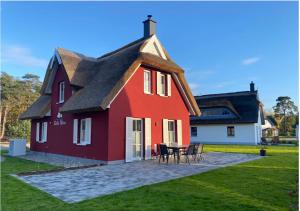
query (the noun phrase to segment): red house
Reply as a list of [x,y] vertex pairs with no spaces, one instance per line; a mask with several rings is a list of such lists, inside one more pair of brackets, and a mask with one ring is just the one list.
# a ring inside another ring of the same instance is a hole
[[93,58],[61,48],[56,49],[54,54],[49,63],[41,91],[41,96],[21,115],[19,119],[31,119],[31,150],[100,160],[105,163],[126,162],[151,158],[151,150],[154,150],[156,144],[164,142],[168,144],[175,142],[179,144],[190,144],[190,124],[189,115],[200,115],[200,110],[184,77],[184,71],[170,57],[155,35],[156,23],[149,15],[144,24],[144,37],[126,45],[116,50],[97,58]]

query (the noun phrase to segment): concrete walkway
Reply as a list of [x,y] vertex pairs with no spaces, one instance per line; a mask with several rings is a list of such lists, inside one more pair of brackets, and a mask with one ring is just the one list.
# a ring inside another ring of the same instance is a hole
[[171,162],[169,165],[163,164],[158,164],[158,161],[154,160],[143,161],[123,164],[102,166],[75,170],[49,173],[37,175],[21,176],[15,176],[20,179],[66,202],[73,203],[103,195],[111,194],[112,193],[136,188],[142,186],[165,181],[186,176],[205,172],[214,169],[261,158],[259,156],[247,154],[227,153],[209,153],[204,156],[204,160],[199,163],[191,163],[191,165],[183,163],[178,165]]

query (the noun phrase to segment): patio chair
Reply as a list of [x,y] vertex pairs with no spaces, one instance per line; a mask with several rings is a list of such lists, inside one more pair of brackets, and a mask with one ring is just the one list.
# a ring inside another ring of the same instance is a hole
[[169,156],[170,154],[168,150],[166,145],[164,144],[160,144],[159,147],[159,164],[162,157],[164,162],[165,158],[166,158],[168,164],[169,158]]
[[201,159],[202,161],[204,159],[203,154],[204,150],[203,152],[204,145],[203,144],[199,144],[197,151],[196,158],[197,156],[197,160],[199,163]]
[[195,154],[195,145],[194,144],[190,144],[187,149],[183,154],[185,156],[186,160],[186,162],[188,162],[190,164],[189,156],[194,156]]
[[195,148],[194,146],[194,155],[193,153],[194,162],[196,160],[199,146],[201,144],[194,144]]

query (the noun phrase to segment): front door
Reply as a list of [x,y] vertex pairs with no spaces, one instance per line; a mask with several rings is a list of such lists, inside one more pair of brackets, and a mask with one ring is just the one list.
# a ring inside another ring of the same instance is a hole
[[141,160],[143,156],[143,128],[142,119],[133,119],[133,123],[132,127],[133,129],[132,133],[133,132],[132,151],[133,160]]

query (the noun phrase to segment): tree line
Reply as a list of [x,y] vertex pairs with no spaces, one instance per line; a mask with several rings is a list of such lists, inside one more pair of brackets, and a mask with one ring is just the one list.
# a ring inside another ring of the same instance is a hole
[[21,121],[17,118],[39,97],[42,83],[39,79],[39,76],[29,73],[20,78],[14,77],[5,72],[1,72],[0,81],[1,79],[1,95],[0,118],[0,140],[8,138],[25,138],[29,139],[30,135],[30,120]]
[[[5,72],[1,72],[0,81],[1,79],[1,94],[0,117],[0,140],[7,138],[17,138],[17,137],[30,139],[30,121],[28,120],[21,121],[17,118],[40,96],[40,91],[42,83],[37,75],[28,73],[20,78],[14,77]],[[286,136],[291,136],[295,135],[295,128],[298,123],[298,108],[289,96],[282,96],[277,98],[276,103],[270,116],[276,121],[277,125],[276,125],[279,130],[279,135]]]

